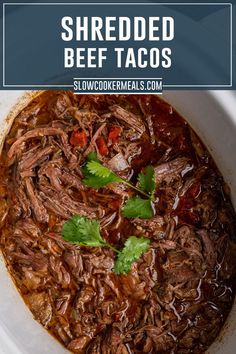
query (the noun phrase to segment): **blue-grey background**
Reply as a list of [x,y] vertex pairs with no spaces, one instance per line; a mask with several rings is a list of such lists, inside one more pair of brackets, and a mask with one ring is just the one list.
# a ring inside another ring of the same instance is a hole
[[[43,88],[47,85],[68,85],[68,89],[73,83],[73,77],[110,78],[154,78],[163,77],[163,89],[180,88],[235,88],[235,81],[233,77],[231,83],[230,30],[230,8],[229,3],[214,5],[201,4],[189,5],[178,5],[172,0],[172,4],[160,5],[153,1],[143,5],[137,3],[126,5],[119,3],[115,5],[82,4],[77,1],[75,4],[59,5],[5,5],[5,47],[4,60],[5,64],[4,77],[4,85],[1,77],[1,88]],[[61,40],[61,30],[60,21],[63,16],[141,16],[145,17],[152,16],[172,16],[175,20],[175,39],[170,42],[103,42],[92,43],[86,42],[65,42]],[[168,69],[153,69],[149,68],[141,69],[117,69],[112,52],[113,47],[145,47],[150,48],[154,46],[172,48],[172,67]],[[63,69],[63,51],[65,46],[71,47],[107,47],[108,51],[106,65],[101,69]],[[233,65],[235,61],[233,56]]]

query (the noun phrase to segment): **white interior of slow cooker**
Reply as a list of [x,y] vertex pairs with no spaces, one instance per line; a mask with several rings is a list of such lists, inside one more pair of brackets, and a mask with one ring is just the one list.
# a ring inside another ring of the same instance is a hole
[[[231,189],[231,194],[235,209],[236,207],[236,170],[235,166],[236,138],[236,94],[232,92],[220,91],[171,91],[163,93],[163,98],[174,106],[177,110],[190,124],[202,139],[209,149],[224,177]],[[35,321],[19,295],[8,274],[2,259],[0,257],[0,281],[1,285],[0,302],[0,353],[7,354],[37,354],[52,353],[62,354],[68,352]],[[236,343],[236,303],[219,337],[211,347],[207,353],[212,354],[234,354]],[[7,114],[21,96],[23,92],[19,91],[2,91],[0,94],[0,141],[3,139],[10,122],[5,120]]]

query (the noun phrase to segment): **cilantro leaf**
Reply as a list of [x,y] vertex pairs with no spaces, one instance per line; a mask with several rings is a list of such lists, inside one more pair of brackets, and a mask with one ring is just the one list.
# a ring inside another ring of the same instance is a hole
[[95,161],[99,162],[98,156],[97,156],[96,152],[90,152],[87,156],[87,162],[91,161]]
[[149,246],[150,240],[140,237],[130,236],[126,241],[123,249],[119,251],[114,247],[108,243],[101,237],[100,232],[100,227],[99,223],[95,220],[91,220],[87,218],[83,217],[79,215],[74,215],[72,218],[65,222],[62,228],[62,235],[63,239],[72,243],[82,245],[80,246],[101,247],[108,247],[118,254],[116,261],[115,260],[113,271],[117,274],[127,274],[131,269],[132,263],[140,258],[143,253],[147,250]]
[[86,164],[83,170],[84,175],[85,177],[83,180],[83,184],[84,184],[89,187],[97,188],[97,189],[102,187],[112,182],[122,182],[122,179],[100,163],[95,156],[91,156],[91,153],[89,157],[90,159]]
[[151,199],[153,199],[155,190],[155,175],[153,166],[150,165],[146,167],[143,172],[138,175],[139,187],[140,187],[142,191],[146,192],[150,195]]
[[84,177],[87,177],[92,176],[88,170],[87,165],[87,163],[91,161],[95,161],[99,162],[97,155],[95,152],[92,152],[87,155],[87,160],[85,164],[82,168],[82,170]]
[[83,184],[89,187],[95,188],[98,189],[110,183],[110,178],[102,178],[104,179],[99,178],[93,174],[88,170],[88,166],[87,166],[89,162],[94,161],[99,163],[99,161],[96,153],[94,152],[90,152],[87,157],[87,161],[85,165],[82,169],[83,175],[84,175],[84,179],[82,180]]
[[89,161],[87,164],[87,168],[89,172],[90,173],[98,177],[108,179],[108,177],[111,181],[112,182],[119,182],[123,181],[123,180],[109,169],[100,163],[96,161]]
[[133,262],[134,262],[140,258],[142,254],[148,250],[150,242],[150,240],[142,237],[140,237],[131,236],[126,240],[124,248],[122,250],[118,255],[114,265],[113,271],[117,274],[127,274],[131,269]]
[[83,179],[82,183],[88,187],[91,187],[97,189],[101,188],[101,187],[105,186],[110,183],[111,183],[111,179],[109,178],[98,178],[97,176],[90,174]]
[[139,193],[143,195],[148,198],[150,198],[150,194],[147,193],[143,190],[138,188],[128,181],[124,179],[121,178],[108,168],[102,165],[99,161],[96,153],[92,152],[93,153],[88,154],[86,163],[82,169],[84,177],[82,181],[84,185],[98,189],[110,183],[118,182],[119,183],[123,183],[135,190]]
[[148,199],[143,199],[138,196],[130,198],[129,198],[125,204],[122,209],[122,212],[123,216],[129,218],[133,218],[137,217],[147,219],[152,218],[154,214],[152,205],[150,200]]
[[100,227],[99,223],[95,220],[91,220],[87,218],[79,216],[80,215],[76,215],[72,217],[72,218],[65,222],[62,228],[62,236],[64,240],[84,246],[91,246],[95,247],[106,246],[107,244],[105,240],[103,240],[100,234]]

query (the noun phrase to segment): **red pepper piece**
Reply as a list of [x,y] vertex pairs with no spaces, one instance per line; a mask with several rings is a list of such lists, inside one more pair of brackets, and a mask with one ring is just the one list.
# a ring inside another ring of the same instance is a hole
[[73,132],[70,138],[70,144],[76,146],[85,147],[87,145],[88,141],[86,133],[83,129],[82,131],[73,131]]
[[101,136],[97,138],[96,141],[97,146],[100,154],[103,156],[107,155],[108,154],[108,150],[107,145],[103,137],[102,138]]
[[115,126],[111,127],[108,137],[108,142],[111,142],[113,144],[117,143],[119,139],[120,133],[121,135],[122,128],[118,126]]

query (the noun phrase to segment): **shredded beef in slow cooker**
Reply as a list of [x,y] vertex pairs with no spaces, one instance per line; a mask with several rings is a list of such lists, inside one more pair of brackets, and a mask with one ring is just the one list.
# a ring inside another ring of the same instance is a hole
[[[18,115],[6,139],[1,157],[0,174],[0,211],[1,247],[9,270],[24,300],[36,319],[67,348],[74,353],[102,354],[185,353],[202,353],[216,338],[231,308],[233,302],[236,267],[235,216],[225,184],[206,148],[185,121],[167,104],[155,96],[143,95],[75,95],[71,92],[51,91],[40,95]],[[93,151],[97,152],[100,161],[122,177],[136,183],[138,173],[149,164],[154,165],[157,188],[155,194],[155,216],[151,219],[125,219],[121,214],[121,207],[127,197],[134,193],[128,187],[118,184],[111,184],[97,190],[82,185],[82,167],[88,154]],[[126,275],[117,275],[112,272],[114,261],[114,252],[110,249],[95,247],[81,247],[64,241],[61,236],[61,227],[66,220],[76,214],[100,221],[102,237],[120,249],[129,235],[142,236],[150,239],[151,247],[132,267],[132,271]]]

